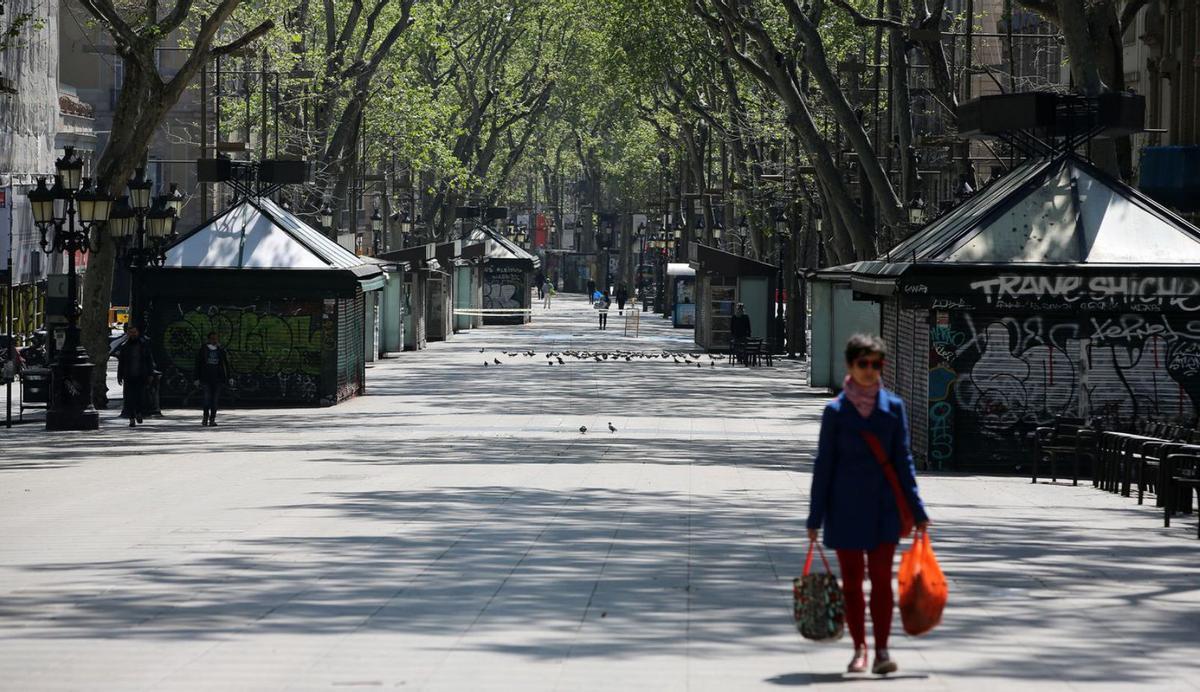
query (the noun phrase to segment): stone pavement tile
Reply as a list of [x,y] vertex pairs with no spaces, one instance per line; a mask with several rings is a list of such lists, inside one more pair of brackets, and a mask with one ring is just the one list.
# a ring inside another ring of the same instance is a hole
[[[0,437],[0,690],[77,689],[775,689],[796,686],[830,689],[1191,689],[1199,679],[1195,525],[1162,528],[1160,511],[1085,486],[1031,484],[1025,479],[926,472],[920,481],[934,524],[935,546],[952,588],[943,625],[922,639],[895,633],[892,648],[904,674],[893,680],[842,680],[850,643],[816,644],[800,639],[790,619],[790,580],[802,567],[810,462],[825,394],[803,387],[803,365],[779,360],[775,368],[688,367],[665,359],[545,365],[544,351],[619,347],[691,350],[686,333],[648,318],[644,338],[634,341],[588,329],[595,315],[568,299],[527,327],[483,329],[374,365],[368,371],[368,395],[332,408],[230,411],[218,430],[199,429],[194,411],[171,411],[132,432],[113,424],[111,409],[99,433],[51,435],[26,425]],[[503,352],[538,348],[538,358],[506,357]],[[483,369],[479,348],[505,363]]]

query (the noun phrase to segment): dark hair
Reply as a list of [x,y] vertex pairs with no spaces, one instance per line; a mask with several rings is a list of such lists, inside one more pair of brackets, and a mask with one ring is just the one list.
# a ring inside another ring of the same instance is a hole
[[850,363],[865,355],[877,354],[881,357],[886,357],[887,350],[884,342],[880,337],[869,334],[858,333],[853,335],[848,339],[845,350],[846,363]]
[[215,330],[211,330],[206,334],[206,338],[210,338],[214,336],[217,336],[217,332]]

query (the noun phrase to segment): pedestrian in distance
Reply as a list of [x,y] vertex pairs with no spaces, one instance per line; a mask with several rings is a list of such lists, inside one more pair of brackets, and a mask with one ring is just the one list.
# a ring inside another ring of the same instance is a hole
[[129,419],[129,428],[143,422],[144,405],[143,400],[147,382],[156,370],[149,339],[141,334],[140,326],[130,323],[125,326],[125,340],[120,349],[118,356],[118,369],[117,374],[118,384],[122,386],[126,413]]
[[615,295],[619,310],[619,315],[623,316],[623,312],[625,305],[628,300],[629,296],[628,290],[624,284],[620,284],[617,289]]
[[593,296],[596,292],[596,281],[589,278],[587,282],[587,291],[589,297]]
[[539,270],[538,274],[536,275],[535,284],[537,288],[539,300],[540,299],[544,298],[547,292],[544,285],[546,281],[546,276],[544,272]]
[[875,647],[874,674],[886,674],[898,670],[887,649],[894,607],[892,587],[894,555],[906,518],[921,532],[930,524],[920,497],[910,447],[910,430],[903,400],[880,385],[886,352],[885,343],[876,336],[857,334],[850,338],[844,350],[848,372],[843,382],[843,391],[824,408],[812,480],[807,530],[810,543],[817,540],[819,529],[824,528],[823,546],[835,550],[842,575],[846,622],[856,650],[847,670],[852,673],[865,672],[869,664],[865,630],[864,557],[871,584],[870,607]]
[[232,385],[226,350],[220,344],[218,334],[214,331],[210,331],[207,336],[207,343],[201,345],[196,355],[195,366],[194,384],[202,390],[203,421],[202,426],[216,427],[216,416],[222,387],[228,382]]
[[550,309],[551,305],[551,300],[554,289],[549,279],[544,277],[541,289],[543,296],[543,305],[544,309]]
[[736,356],[738,362],[746,363],[746,350],[748,341],[752,334],[752,326],[750,318],[745,312],[744,303],[736,303],[735,312],[730,321],[731,339],[731,348]]
[[596,305],[599,310],[599,330],[606,330],[607,326],[608,311],[611,304],[611,299],[608,293],[604,292]]

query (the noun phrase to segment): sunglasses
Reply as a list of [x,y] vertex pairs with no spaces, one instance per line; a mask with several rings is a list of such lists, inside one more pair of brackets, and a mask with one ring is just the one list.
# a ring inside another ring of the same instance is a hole
[[854,362],[855,367],[862,369],[882,370],[884,362],[883,359],[872,359],[860,358]]

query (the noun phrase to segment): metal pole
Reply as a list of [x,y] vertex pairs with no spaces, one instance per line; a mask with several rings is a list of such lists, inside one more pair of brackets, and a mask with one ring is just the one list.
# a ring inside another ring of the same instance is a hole
[[[208,128],[208,104],[207,100],[208,84],[208,70],[206,63],[202,68],[200,76],[200,150],[199,159],[207,158]],[[209,189],[207,183],[199,183],[201,192],[201,220],[209,219]]]
[[[15,378],[16,369],[15,322],[13,318],[15,293],[13,289],[14,283],[13,254],[13,205],[14,201],[11,196],[13,189],[10,185],[8,191],[10,196],[8,202],[9,212],[7,270],[8,283],[7,290],[7,300],[5,313],[9,343],[9,351],[8,358]],[[6,384],[6,428],[12,428],[12,379],[7,379]]]

